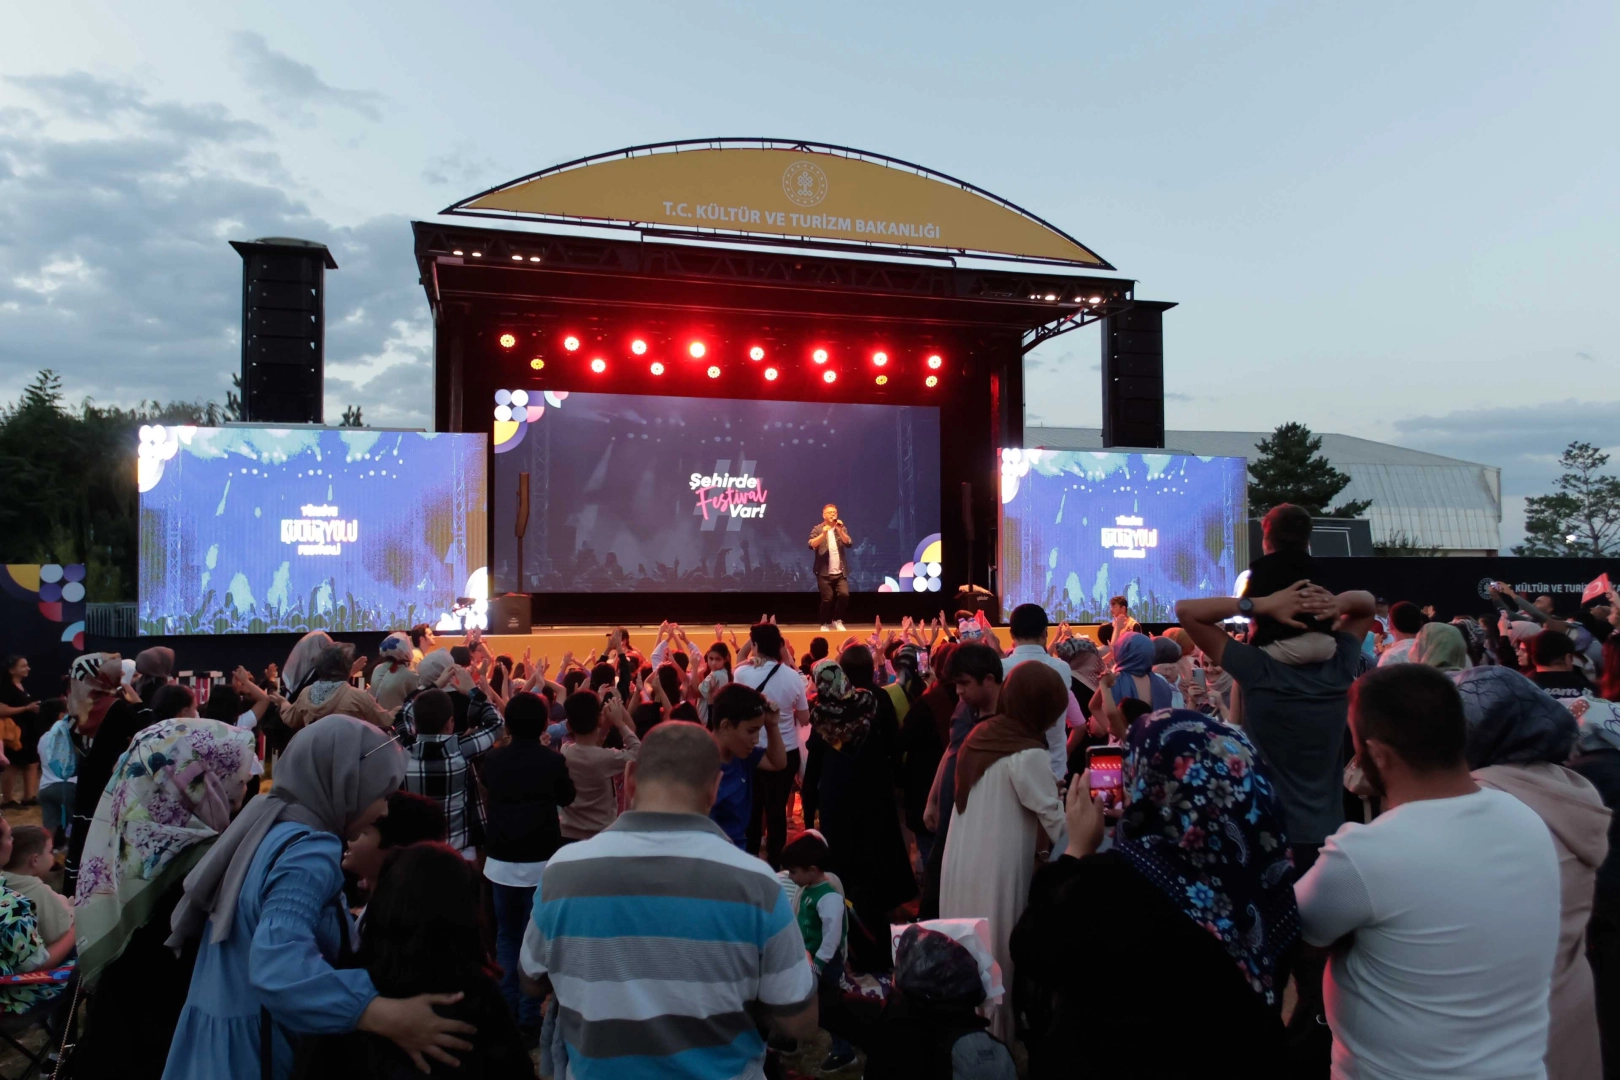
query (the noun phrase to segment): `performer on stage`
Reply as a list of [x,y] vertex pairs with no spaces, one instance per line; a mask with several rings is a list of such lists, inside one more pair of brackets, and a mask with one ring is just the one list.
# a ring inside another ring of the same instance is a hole
[[837,507],[831,503],[823,508],[822,521],[813,528],[808,545],[815,553],[814,569],[820,592],[820,629],[845,631],[843,617],[847,611],[849,591],[848,574],[845,552],[852,544],[846,525],[839,519]]

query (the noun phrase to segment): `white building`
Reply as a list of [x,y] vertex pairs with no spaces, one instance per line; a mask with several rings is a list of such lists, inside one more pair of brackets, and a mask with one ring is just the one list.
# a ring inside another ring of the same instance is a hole
[[[1338,495],[1339,500],[1371,500],[1366,514],[1375,544],[1398,544],[1437,549],[1440,554],[1459,556],[1499,554],[1502,513],[1500,468],[1338,434],[1313,432],[1322,439],[1321,453],[1333,466],[1350,476],[1350,484]],[[1202,456],[1259,457],[1258,443],[1272,434],[1266,432],[1172,431],[1165,431],[1166,451]],[[1061,450],[1103,450],[1100,428],[1029,427],[1025,427],[1025,446]]]

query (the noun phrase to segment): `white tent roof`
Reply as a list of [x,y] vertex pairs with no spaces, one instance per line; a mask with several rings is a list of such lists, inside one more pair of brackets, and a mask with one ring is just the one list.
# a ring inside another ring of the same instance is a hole
[[[1501,499],[1500,468],[1334,433],[1315,433],[1322,438],[1321,454],[1352,479],[1339,499],[1372,500],[1367,514],[1376,543],[1403,537],[1409,543],[1448,550],[1470,550],[1494,553],[1500,548]],[[1166,450],[1199,456],[1228,456],[1252,459],[1260,455],[1256,444],[1272,435],[1268,432],[1166,431]],[[1100,428],[1031,427],[1025,429],[1025,446],[1061,450],[1103,450]]]

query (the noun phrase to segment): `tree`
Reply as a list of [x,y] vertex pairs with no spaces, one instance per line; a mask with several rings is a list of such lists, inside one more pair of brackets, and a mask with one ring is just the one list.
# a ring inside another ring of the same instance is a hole
[[1323,441],[1302,424],[1291,422],[1278,426],[1271,437],[1258,443],[1260,457],[1250,461],[1248,468],[1253,479],[1249,486],[1250,511],[1258,516],[1282,502],[1304,507],[1313,517],[1356,517],[1364,513],[1371,504],[1370,500],[1352,500],[1328,509],[1329,504],[1350,482],[1350,476],[1333,467],[1319,452]]
[[1620,479],[1603,472],[1611,456],[1586,442],[1571,442],[1558,460],[1563,472],[1555,482],[1555,493],[1526,499],[1526,541],[1512,549],[1519,556],[1571,556],[1604,557],[1620,554]]
[[339,427],[348,428],[359,428],[367,426],[362,422],[362,406],[350,405],[345,408]]

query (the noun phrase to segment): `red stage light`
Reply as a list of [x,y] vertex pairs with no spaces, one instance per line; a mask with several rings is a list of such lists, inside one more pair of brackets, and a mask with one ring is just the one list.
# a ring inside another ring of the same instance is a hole
[[590,367],[593,372],[599,374],[605,372],[607,366],[605,360],[599,358],[591,360]]
[[530,365],[533,370],[541,370],[544,368],[545,364],[544,360],[539,357],[531,358]]
[[514,347],[517,342],[516,336],[511,333],[504,333],[499,336],[498,340],[501,347],[509,349]]
[[888,375],[879,374],[875,380],[877,386],[885,386],[888,382]]
[[926,361],[928,368],[936,370],[941,368],[943,363],[942,359],[939,355],[935,354],[929,356]]
[[712,379],[716,379],[720,377],[721,373],[720,367],[712,364],[707,370],[708,377]]
[[818,364],[825,364],[828,359],[828,352],[824,349],[816,349],[812,355],[813,361]]
[[563,343],[564,348],[569,352],[573,352],[578,350],[581,344],[579,339],[576,336],[570,335],[564,338]]
[[694,341],[689,346],[688,351],[690,356],[695,359],[701,359],[706,353],[706,347],[701,341]]
[[885,352],[880,351],[874,353],[872,359],[875,366],[882,367],[886,365],[889,358]]
[[764,371],[764,376],[767,381],[775,381],[779,375],[778,369],[774,367],[767,367]]
[[650,366],[650,373],[655,376],[662,376],[665,372],[665,366],[660,362],[655,361]]
[[766,354],[762,347],[756,346],[750,349],[749,354],[750,359],[756,361],[762,360]]
[[642,355],[646,353],[648,348],[647,343],[641,339],[634,339],[630,346],[632,352],[636,355]]
[[932,389],[938,385],[938,376],[934,375],[929,375],[925,381],[925,386]]
[[837,373],[835,370],[828,370],[824,372],[823,377],[824,382],[830,384],[836,381]]

